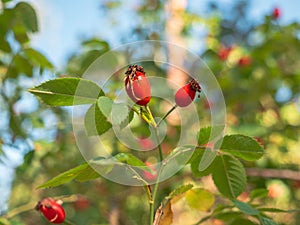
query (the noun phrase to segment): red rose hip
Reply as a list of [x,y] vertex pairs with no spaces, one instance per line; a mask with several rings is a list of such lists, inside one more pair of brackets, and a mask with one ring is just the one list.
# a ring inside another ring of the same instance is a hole
[[124,73],[127,75],[125,79],[125,88],[128,95],[136,104],[143,106],[147,105],[151,98],[151,89],[150,84],[146,76],[145,75],[144,68],[140,66],[136,65],[131,65],[133,66],[129,66],[128,70]]
[[276,8],[273,9],[273,13],[272,13],[274,18],[277,19],[281,16],[281,10],[280,9],[276,7]]
[[195,98],[196,92],[200,93],[201,92],[201,88],[199,82],[194,79],[192,79],[189,83],[184,86],[177,91],[175,95],[175,101],[178,107],[185,107],[192,103]]
[[252,60],[250,56],[244,56],[240,58],[238,62],[238,65],[244,67],[245,67],[249,66],[252,62]]
[[46,217],[48,221],[52,223],[57,224],[63,223],[63,222],[65,218],[65,212],[62,206],[55,201],[54,199],[50,198],[46,198],[38,202],[35,208],[37,210],[41,212]]

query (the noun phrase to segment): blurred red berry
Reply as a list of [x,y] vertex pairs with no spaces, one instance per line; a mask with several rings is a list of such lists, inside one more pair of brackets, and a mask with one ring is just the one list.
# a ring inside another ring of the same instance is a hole
[[175,96],[175,100],[176,104],[180,107],[185,107],[192,103],[192,102],[195,98],[196,92],[200,93],[201,92],[201,88],[199,82],[194,79],[192,79],[189,83],[182,87],[176,92]]
[[284,191],[282,187],[280,185],[276,184],[273,184],[269,186],[268,189],[268,196],[271,198],[277,198],[281,197],[284,193]]
[[142,172],[144,173],[144,177],[148,180],[151,181],[156,180],[157,176],[157,172],[156,169],[153,164],[149,162],[145,162],[145,165],[152,171],[150,172],[146,171]]
[[232,49],[232,47],[221,47],[218,52],[218,57],[219,55],[220,60],[224,61],[227,60],[228,57]]
[[150,150],[154,148],[155,146],[152,140],[148,138],[139,138],[138,140],[139,144],[143,151],[144,150]]
[[272,14],[275,19],[278,19],[281,15],[281,10],[277,7],[273,9],[273,13]]
[[128,95],[136,104],[144,106],[147,105],[151,98],[151,89],[150,84],[146,76],[145,75],[144,68],[140,66],[136,65],[131,65],[133,66],[129,66],[129,67],[125,73],[126,74],[125,83],[125,88]]
[[79,196],[77,200],[74,203],[74,208],[77,210],[83,210],[87,209],[90,205],[90,204],[89,200],[85,197],[81,196]]
[[54,199],[50,198],[46,198],[38,202],[35,208],[37,210],[41,212],[46,217],[49,222],[56,224],[63,223],[63,222],[65,218],[65,212],[62,206],[55,201]]
[[252,63],[252,59],[248,56],[244,56],[240,58],[238,62],[238,65],[241,66],[245,67],[250,65]]

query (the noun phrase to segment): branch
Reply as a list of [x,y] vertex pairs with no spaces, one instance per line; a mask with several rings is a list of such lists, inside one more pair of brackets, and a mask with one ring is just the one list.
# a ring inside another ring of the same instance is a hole
[[277,178],[293,180],[300,180],[300,171],[296,171],[285,169],[269,169],[251,168],[246,168],[246,172],[247,176],[261,177],[268,178]]

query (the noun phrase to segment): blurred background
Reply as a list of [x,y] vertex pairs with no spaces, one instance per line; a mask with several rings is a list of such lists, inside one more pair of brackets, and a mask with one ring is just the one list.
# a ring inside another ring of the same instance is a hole
[[[45,196],[55,196],[77,194],[81,197],[66,206],[68,217],[79,224],[112,224],[112,215],[119,220],[119,224],[145,224],[147,220],[147,201],[142,189],[122,186],[101,179],[85,183],[69,183],[58,188],[39,190],[36,187],[59,173],[76,166],[84,161],[78,150],[73,136],[69,108],[50,108],[40,103],[26,90],[47,80],[64,75],[80,77],[89,65],[99,56],[113,48],[125,43],[141,40],[166,40],[188,49],[202,58],[212,70],[219,82],[226,100],[228,133],[241,133],[257,138],[265,147],[266,155],[260,160],[252,164],[246,164],[248,174],[249,187],[242,197],[247,198],[249,191],[255,188],[266,188],[269,194],[262,200],[266,206],[294,209],[300,207],[300,44],[300,23],[299,4],[296,0],[278,1],[244,1],[224,0],[220,1],[156,0],[141,1],[137,0],[124,1],[112,0],[99,1],[95,0],[84,1],[34,0],[28,1],[0,0],[0,117],[0,215],[15,208],[38,200]],[[12,218],[11,224],[47,224],[35,211],[29,211]],[[168,193],[168,188],[176,185],[180,182],[194,182],[209,188],[213,185],[205,178],[193,180],[183,173],[181,179],[166,181],[164,193]],[[280,224],[300,224],[300,214],[276,214],[274,219]],[[204,121],[209,121],[209,109],[214,104],[203,99],[199,101],[200,113]],[[186,222],[188,217],[192,223],[199,215],[195,212],[187,213],[182,206],[177,212]],[[154,63],[146,70],[151,72],[168,73]],[[219,219],[206,224],[231,224],[227,221]],[[169,139],[170,145],[176,140]],[[172,79],[172,74],[167,75]]]

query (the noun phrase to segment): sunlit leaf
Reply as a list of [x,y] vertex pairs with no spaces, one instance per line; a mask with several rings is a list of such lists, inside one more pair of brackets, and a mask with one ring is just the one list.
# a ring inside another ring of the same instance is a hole
[[196,188],[192,189],[187,192],[186,192],[185,196],[188,203],[191,208],[196,209],[201,211],[205,211],[209,210],[214,203],[215,199],[213,194],[207,190],[200,188]]
[[100,87],[95,83],[91,81],[83,79],[77,78],[73,78],[70,77],[66,78],[59,78],[52,80],[50,80],[35,87],[28,90],[31,92],[31,93],[39,97],[45,103],[52,106],[66,106],[95,103],[99,97],[104,95],[104,94]]

